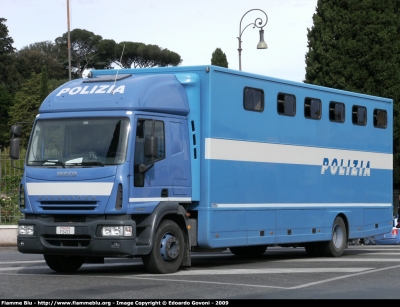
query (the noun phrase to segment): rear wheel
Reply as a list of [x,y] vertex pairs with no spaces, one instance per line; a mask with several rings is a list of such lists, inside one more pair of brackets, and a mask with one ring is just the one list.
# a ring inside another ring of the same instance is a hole
[[235,255],[249,257],[257,257],[263,255],[267,249],[267,246],[265,245],[258,245],[256,246],[234,247],[231,247],[229,248],[232,254],[233,253]]
[[346,245],[347,236],[347,232],[345,224],[342,218],[338,216],[335,218],[332,229],[332,237],[330,241],[324,242],[319,242],[319,250],[323,256],[332,257],[338,257],[342,255]]
[[44,255],[44,259],[45,259],[47,265],[53,270],[57,272],[65,273],[70,272],[75,272],[81,267],[85,260],[85,257],[79,256],[74,256],[52,255]]
[[145,267],[149,272],[163,274],[176,272],[182,264],[185,248],[184,237],[181,229],[174,221],[168,220],[162,221],[157,230],[154,239],[154,244],[151,253],[142,257],[143,262]]

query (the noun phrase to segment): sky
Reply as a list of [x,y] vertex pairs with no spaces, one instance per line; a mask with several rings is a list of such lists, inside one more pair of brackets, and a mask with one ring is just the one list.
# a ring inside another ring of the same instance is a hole
[[[179,54],[183,60],[181,66],[211,65],[211,57],[216,48],[221,48],[227,57],[229,68],[239,70],[238,38],[242,30],[242,71],[300,82],[305,79],[305,55],[307,51],[307,30],[313,26],[312,16],[315,12],[318,0],[140,0],[70,0],[70,30],[78,28],[87,30],[106,39],[112,39],[117,42],[128,41],[157,45]],[[8,19],[5,23],[14,42],[13,47],[18,50],[33,43],[45,41],[53,41],[68,30],[67,7],[67,0],[0,0],[0,18]],[[264,39],[268,46],[264,51],[256,49],[259,39],[259,29],[248,25],[254,23],[257,18],[261,18],[264,25]]]

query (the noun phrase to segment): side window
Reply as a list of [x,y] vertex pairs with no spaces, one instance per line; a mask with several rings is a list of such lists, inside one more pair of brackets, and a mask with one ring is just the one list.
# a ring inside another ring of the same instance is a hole
[[387,110],[375,109],[373,115],[374,113],[374,127],[379,128],[386,128],[387,126]]
[[360,106],[353,106],[352,109],[352,122],[354,125],[358,125],[365,126],[367,123],[367,111],[366,107]]
[[322,107],[321,100],[313,98],[305,98],[304,107],[304,114],[306,118],[310,119],[314,119],[319,120],[321,117],[322,111]]
[[295,116],[296,112],[296,98],[295,96],[290,94],[278,93],[277,102],[277,110],[278,114],[288,116]]
[[165,158],[165,139],[164,122],[162,121],[154,121],[154,136],[157,137],[158,141],[158,153],[156,159],[155,157],[155,161],[160,160]]
[[345,120],[345,107],[344,103],[334,102],[330,102],[329,107],[329,120],[333,122],[343,123]]
[[[144,180],[145,172],[139,172],[140,165],[144,165],[148,166],[155,162],[165,158],[165,135],[164,122],[150,119],[139,119],[137,124],[136,131],[135,149],[134,164],[134,187],[144,187]],[[153,136],[157,141],[157,153],[155,157],[147,156],[145,152],[145,146],[146,138],[148,139]]]
[[245,110],[260,112],[264,111],[264,91],[261,89],[247,87],[244,88],[243,97],[243,105]]

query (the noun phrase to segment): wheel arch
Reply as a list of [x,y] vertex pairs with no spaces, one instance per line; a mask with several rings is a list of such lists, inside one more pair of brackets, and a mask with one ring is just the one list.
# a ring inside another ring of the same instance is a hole
[[185,246],[184,255],[182,266],[191,266],[190,249],[190,237],[188,233],[188,228],[189,219],[187,215],[187,212],[183,205],[177,202],[160,202],[153,212],[153,213],[144,218],[137,222],[137,227],[144,229],[142,237],[141,236],[140,241],[149,243],[145,249],[143,250],[143,254],[147,254],[150,253],[153,247],[155,234],[161,222],[168,219],[174,221],[180,228],[182,232],[184,239]]

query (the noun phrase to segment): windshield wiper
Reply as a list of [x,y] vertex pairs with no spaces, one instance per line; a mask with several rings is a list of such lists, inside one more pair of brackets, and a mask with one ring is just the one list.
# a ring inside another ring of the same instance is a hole
[[[64,169],[65,167],[65,166],[63,162],[62,161],[50,160],[35,160],[31,161],[27,161],[30,163],[43,163],[44,166],[45,164],[45,163],[49,163],[57,165],[61,165]],[[48,166],[50,164],[46,165]]]

